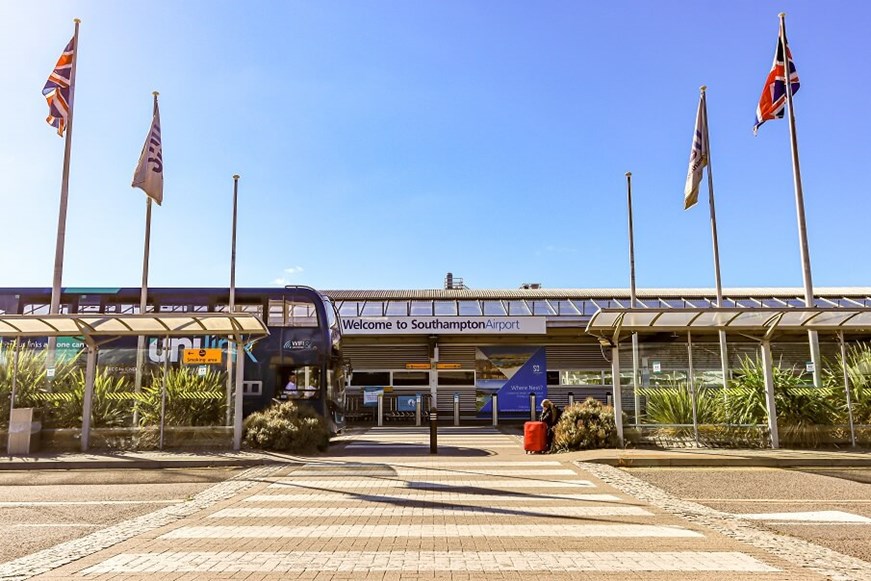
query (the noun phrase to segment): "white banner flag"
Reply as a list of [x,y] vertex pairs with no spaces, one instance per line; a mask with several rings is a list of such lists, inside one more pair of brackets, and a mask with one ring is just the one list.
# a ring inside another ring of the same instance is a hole
[[152,124],[141,153],[133,178],[132,187],[137,187],[141,189],[160,206],[163,196],[163,168],[161,131],[157,98],[155,94]]
[[705,95],[703,91],[700,98],[687,176],[684,195],[685,209],[688,209],[697,203],[700,183],[702,179],[704,167],[708,164],[708,154],[706,141],[707,137],[705,102]]

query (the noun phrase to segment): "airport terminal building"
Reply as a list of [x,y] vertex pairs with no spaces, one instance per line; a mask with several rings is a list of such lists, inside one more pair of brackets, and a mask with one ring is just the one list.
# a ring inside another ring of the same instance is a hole
[[[498,411],[502,417],[528,417],[530,394],[565,405],[570,393],[576,401],[591,396],[608,402],[613,387],[612,352],[586,330],[589,321],[601,309],[626,309],[632,306],[628,289],[545,289],[533,284],[513,289],[472,290],[448,277],[442,290],[321,290],[334,305],[329,324],[340,327],[347,420],[370,420],[378,394],[383,394],[389,412],[408,412],[419,394],[425,410],[434,405],[442,414],[452,414],[456,397],[463,417],[485,419],[492,415],[491,396],[498,393]],[[246,365],[246,412],[266,404],[279,392],[300,350],[317,346],[311,341],[287,341],[291,326],[311,323],[315,314],[290,298],[289,289],[279,288],[236,288],[236,310],[258,314],[270,329],[270,338],[260,343],[259,366]],[[629,342],[622,343],[621,385],[630,387],[637,367],[636,384],[643,387],[665,386],[691,377],[697,386],[724,384],[717,333],[648,333],[638,345],[635,365]],[[148,293],[148,310],[164,313],[227,311],[230,292],[225,288],[153,288]],[[63,313],[138,313],[140,288],[97,289],[63,289]],[[724,290],[724,308],[758,309],[761,314],[804,307],[802,288],[739,288]],[[673,312],[716,307],[716,297],[713,289],[638,289],[636,308]],[[0,289],[0,311],[7,313],[47,314],[51,289]],[[815,307],[824,310],[871,308],[871,288],[816,288]],[[775,361],[804,372],[810,359],[807,334],[776,339],[770,344]],[[728,372],[739,367],[743,356],[757,357],[760,343],[738,333],[728,336]],[[837,337],[820,333],[821,355],[831,357],[838,353]],[[632,390],[624,390],[625,410],[632,411]],[[854,333],[850,341],[869,339]]]

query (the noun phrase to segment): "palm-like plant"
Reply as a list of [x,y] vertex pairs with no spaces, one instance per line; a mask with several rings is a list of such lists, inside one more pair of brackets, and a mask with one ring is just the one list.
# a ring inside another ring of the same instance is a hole
[[[226,404],[225,397],[226,373],[209,370],[204,376],[196,375],[194,368],[175,368],[167,370],[166,376],[165,426],[210,426],[221,425],[225,422]],[[140,426],[154,426],[160,423],[161,406],[164,372],[160,370],[152,373],[150,385],[143,388],[142,396],[139,402]]]
[[[851,403],[854,423],[861,425],[871,425],[871,345],[864,342],[850,346],[847,350],[846,365],[850,389]],[[832,362],[827,361],[823,371],[825,385],[831,388],[833,395],[837,393],[835,405],[842,411],[842,421],[846,415],[846,398],[844,394],[843,363],[839,354]]]

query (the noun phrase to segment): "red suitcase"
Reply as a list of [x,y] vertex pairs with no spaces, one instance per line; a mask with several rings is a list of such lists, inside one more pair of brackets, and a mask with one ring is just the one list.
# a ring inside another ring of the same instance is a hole
[[524,448],[527,453],[543,452],[547,451],[547,426],[544,422],[536,421],[532,421],[524,423]]

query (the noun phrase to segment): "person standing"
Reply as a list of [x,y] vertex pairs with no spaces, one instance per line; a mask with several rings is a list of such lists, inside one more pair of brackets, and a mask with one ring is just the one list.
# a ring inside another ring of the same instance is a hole
[[291,373],[285,386],[283,391],[284,399],[294,399],[298,397],[298,393],[297,378],[295,373]]
[[552,447],[555,427],[559,419],[560,412],[557,406],[549,399],[544,399],[541,404],[542,408],[542,412],[539,420],[546,424],[547,428],[546,435],[546,443],[548,452]]

